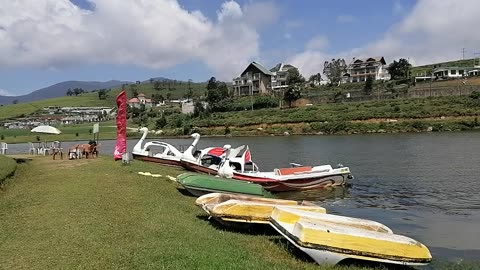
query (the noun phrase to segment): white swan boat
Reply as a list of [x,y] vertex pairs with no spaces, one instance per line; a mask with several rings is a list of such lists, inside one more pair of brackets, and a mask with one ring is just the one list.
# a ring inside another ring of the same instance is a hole
[[225,149],[226,157],[218,170],[218,175],[226,178],[230,178],[247,181],[260,184],[267,190],[276,192],[285,191],[291,191],[315,189],[342,185],[346,184],[347,179],[353,178],[348,167],[342,167],[334,168],[330,165],[310,166],[297,166],[290,168],[283,168],[275,169],[271,172],[260,172],[257,167],[251,160],[249,152],[245,152],[240,159],[237,157],[239,150],[235,149],[230,150],[230,146],[226,144]]
[[[183,167],[191,171],[213,175],[217,175],[221,164],[225,158],[225,149],[221,147],[210,147],[197,151],[193,154],[193,148],[185,150],[181,158],[181,162]],[[238,154],[245,146],[243,145],[239,147],[230,150]],[[241,158],[237,157],[230,158],[235,161],[239,162]]]
[[[148,128],[144,127],[139,130],[143,132],[142,136],[133,148],[132,155],[134,159],[139,160],[156,163],[169,166],[175,166],[182,167],[181,159],[184,153],[180,151],[172,145],[165,142],[157,141],[151,141],[144,143],[145,140],[148,133]],[[200,137],[199,133],[194,133],[190,136],[195,139],[190,146],[184,152],[191,152],[199,141]]]
[[273,211],[270,217],[270,224],[274,228],[290,242],[320,264],[336,264],[346,259],[354,259],[413,266],[420,265],[425,265],[431,262],[432,257],[427,247],[415,240],[405,236],[395,234],[383,224],[373,221],[327,214],[321,214],[278,206]]

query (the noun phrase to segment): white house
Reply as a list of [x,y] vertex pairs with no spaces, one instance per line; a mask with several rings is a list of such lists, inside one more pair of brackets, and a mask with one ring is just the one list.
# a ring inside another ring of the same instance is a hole
[[384,57],[371,57],[367,58],[353,58],[352,62],[348,65],[347,70],[346,76],[349,78],[345,79],[349,82],[365,82],[368,77],[371,77],[375,80],[390,80],[391,76],[388,72],[386,62]]
[[271,83],[272,89],[273,91],[277,91],[288,87],[287,82],[288,71],[291,69],[295,68],[297,68],[292,65],[289,64],[279,63],[269,71],[274,75],[271,78]]
[[145,95],[141,93],[138,96],[131,99],[127,102],[130,107],[140,108],[142,104],[146,107],[144,108],[149,108],[153,107],[153,103],[151,99],[147,99]]

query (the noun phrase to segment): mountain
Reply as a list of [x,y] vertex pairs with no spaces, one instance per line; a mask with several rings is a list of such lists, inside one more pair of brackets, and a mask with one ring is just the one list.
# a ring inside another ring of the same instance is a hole
[[81,88],[84,90],[89,91],[97,89],[106,89],[120,86],[126,83],[130,84],[131,82],[125,81],[111,80],[106,82],[86,81],[67,81],[55,84],[51,86],[47,87],[34,91],[29,94],[18,96],[0,96],[0,105],[11,104],[14,100],[18,100],[19,103],[39,100],[52,98],[65,96],[68,89]]

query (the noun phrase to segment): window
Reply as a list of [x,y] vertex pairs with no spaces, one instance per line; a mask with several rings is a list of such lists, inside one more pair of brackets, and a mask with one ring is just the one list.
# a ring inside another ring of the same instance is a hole
[[451,71],[451,75],[456,75],[456,70],[451,70],[450,73]]
[[459,70],[459,74],[462,75],[464,74],[464,70]]

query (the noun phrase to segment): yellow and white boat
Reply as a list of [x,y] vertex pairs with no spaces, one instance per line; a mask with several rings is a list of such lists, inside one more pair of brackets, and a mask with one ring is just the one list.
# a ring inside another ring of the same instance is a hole
[[210,215],[220,221],[235,222],[249,223],[268,224],[270,216],[275,206],[282,206],[294,209],[301,209],[305,211],[309,211],[322,214],[326,213],[326,209],[307,201],[300,201],[277,199],[272,199],[261,197],[242,195],[218,193],[210,193],[198,198],[195,203]]
[[310,212],[278,206],[272,212],[270,219],[271,225],[290,242],[315,260],[318,264],[336,264],[345,259],[356,259],[403,265],[425,265],[431,262],[432,257],[427,247],[415,240],[405,236],[393,234],[391,230],[383,224],[373,221],[327,214],[317,214]]

